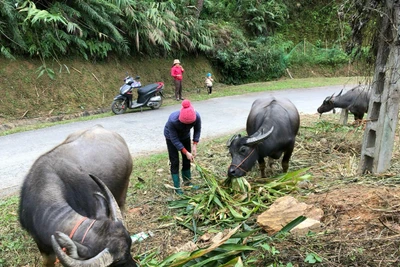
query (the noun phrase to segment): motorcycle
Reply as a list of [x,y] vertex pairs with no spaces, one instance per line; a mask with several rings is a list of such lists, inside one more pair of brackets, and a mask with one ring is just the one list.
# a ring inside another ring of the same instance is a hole
[[[146,106],[152,109],[157,109],[161,107],[163,101],[163,97],[164,82],[159,82],[153,83],[142,87],[140,80],[140,76],[136,76],[135,79],[129,75],[124,78],[124,84],[120,88],[120,94],[115,97],[112,103],[111,108],[114,114],[122,114],[129,108],[131,109],[142,108]],[[137,100],[133,100],[132,97],[133,89],[137,89],[137,93],[138,95]]]

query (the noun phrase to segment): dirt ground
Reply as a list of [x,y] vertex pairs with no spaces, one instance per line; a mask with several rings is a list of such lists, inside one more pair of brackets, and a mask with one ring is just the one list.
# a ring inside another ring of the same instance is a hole
[[[391,266],[400,264],[399,242],[400,232],[400,185],[398,144],[397,138],[390,170],[377,176],[369,175],[359,176],[358,171],[358,164],[360,157],[363,126],[343,126],[338,124],[337,117],[328,116],[320,118],[316,115],[302,116],[302,127],[298,136],[295,150],[290,164],[290,171],[310,166],[312,178],[309,182],[299,185],[299,190],[291,194],[302,201],[320,208],[324,211],[320,230],[305,236],[290,235],[286,239],[273,243],[280,252],[277,260],[283,264],[291,263],[295,266],[310,266],[304,261],[307,254],[314,253],[323,259],[319,266]],[[141,200],[130,207],[127,213],[128,229],[133,233],[150,230],[155,236],[133,245],[133,249],[138,255],[152,249],[159,249],[159,258],[164,258],[171,253],[176,252],[183,246],[193,239],[193,233],[174,222],[179,220],[174,212],[168,209],[167,202],[176,198],[170,190],[163,188],[162,183],[170,183],[167,173],[167,162],[156,172],[160,179],[159,184],[149,191],[138,191],[136,198]],[[223,176],[230,160],[223,143],[200,148],[199,159],[207,168]],[[258,174],[256,166],[248,179],[250,183]],[[272,259],[267,258],[256,266],[268,266]],[[175,220],[162,220],[169,215]],[[280,171],[272,170],[272,176]],[[200,182],[196,176],[195,181]]]

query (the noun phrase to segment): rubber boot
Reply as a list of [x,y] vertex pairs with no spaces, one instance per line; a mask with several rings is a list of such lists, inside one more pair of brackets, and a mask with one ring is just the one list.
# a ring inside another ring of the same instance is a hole
[[191,171],[189,170],[182,170],[181,172],[183,180],[184,185],[186,186],[190,186],[192,185],[191,180]]
[[175,191],[178,195],[182,195],[183,193],[183,192],[180,187],[180,179],[179,174],[173,174],[171,175],[172,177],[173,182],[175,189],[176,187]]
[[192,189],[196,190],[200,188],[197,185],[193,185],[191,182],[191,171],[190,169],[188,170],[182,170],[181,172],[183,180],[184,185],[187,186],[192,186]]

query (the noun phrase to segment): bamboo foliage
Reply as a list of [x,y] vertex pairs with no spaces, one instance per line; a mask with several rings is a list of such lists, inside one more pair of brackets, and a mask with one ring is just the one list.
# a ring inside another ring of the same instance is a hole
[[18,24],[23,18],[15,11],[15,7],[13,1],[0,1],[0,54],[7,58],[14,59],[13,52],[19,52],[25,50],[26,46],[25,42],[23,38],[23,34]]
[[[202,54],[208,56],[213,62],[214,67],[219,69],[222,83],[235,84],[280,78],[287,66],[284,57],[285,40],[272,36],[282,25],[286,25],[289,10],[294,8],[283,0],[260,1],[256,0],[230,1],[226,0],[214,1],[172,0],[166,1],[144,0],[139,1],[133,0],[43,0],[39,1],[29,0],[2,0],[0,4],[0,55],[11,59],[15,55],[38,57],[43,61],[42,69],[47,69],[45,61],[52,58],[62,66],[61,60],[66,57],[77,56],[89,60],[106,59],[109,55],[126,56],[146,55],[152,57],[179,57]],[[280,46],[270,46],[277,39]]]
[[128,9],[126,14],[129,28],[134,30],[127,30],[128,35],[134,38],[134,41],[137,51],[153,51],[155,47],[168,52],[182,49],[189,51],[199,50],[202,51],[210,50],[212,46],[212,40],[211,33],[206,30],[203,23],[192,16],[178,17],[176,6],[173,2],[157,3],[153,2],[143,3],[131,5],[132,9]]
[[12,57],[13,53],[39,56],[43,61],[47,58],[56,58],[60,55],[80,55],[87,59],[92,58],[105,58],[112,52],[120,55],[124,55],[136,52],[151,54],[155,52],[173,52],[183,49],[187,51],[205,51],[212,48],[212,40],[210,32],[205,29],[205,25],[185,11],[184,5],[179,7],[173,1],[163,2],[123,0],[106,0],[42,1],[38,2],[26,0],[15,6],[13,0],[0,1],[0,50],[3,56]]

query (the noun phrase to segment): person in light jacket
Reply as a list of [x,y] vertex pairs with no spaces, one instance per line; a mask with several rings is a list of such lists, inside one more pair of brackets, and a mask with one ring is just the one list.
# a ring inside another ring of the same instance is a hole
[[209,94],[213,93],[212,92],[213,82],[214,81],[212,77],[211,73],[208,73],[206,76],[206,77],[205,81],[208,93]]

